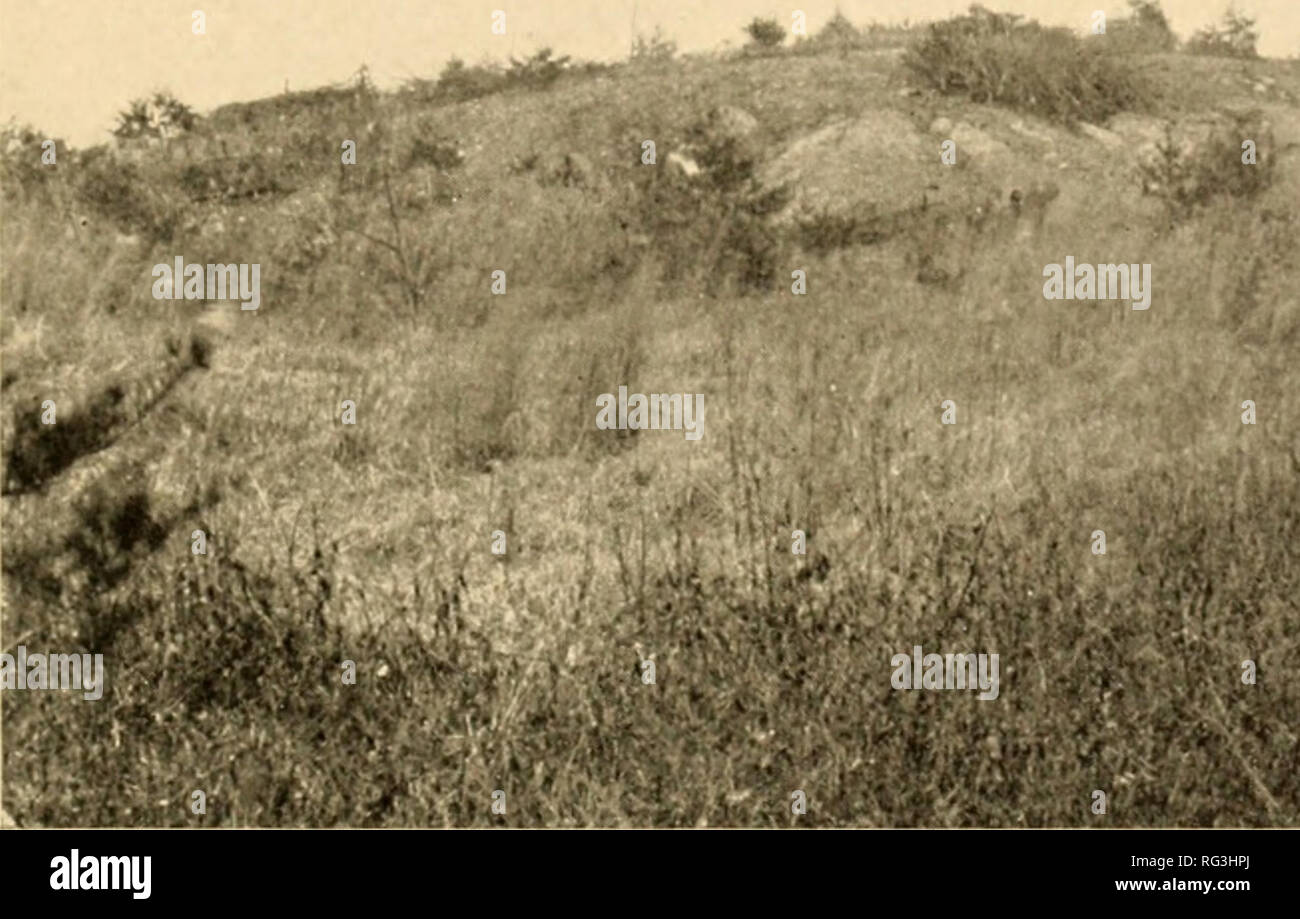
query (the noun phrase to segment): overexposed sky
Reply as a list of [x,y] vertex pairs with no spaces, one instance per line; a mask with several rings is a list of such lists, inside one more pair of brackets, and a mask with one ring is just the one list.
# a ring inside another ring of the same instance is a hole
[[[812,34],[839,8],[854,24],[930,20],[966,10],[969,0],[513,0],[0,0],[0,121],[15,117],[78,147],[106,140],[116,113],[131,99],[165,87],[202,112],[229,101],[260,98],[290,89],[300,90],[347,78],[364,62],[381,86],[391,86],[410,76],[433,76],[452,55],[470,61],[526,55],[545,45],[578,58],[608,60],[626,56],[633,33],[651,33],[657,24],[685,52],[744,42],[741,27],[755,15],[775,16],[788,25],[793,9],[804,10]],[[1300,0],[1236,0],[1237,9],[1257,19],[1262,54],[1281,57],[1300,55]],[[1046,24],[1087,28],[1096,8],[1113,18],[1128,11],[1122,0],[984,0],[987,8],[1023,13]],[[1222,15],[1228,0],[1161,0],[1173,29],[1183,37]],[[506,11],[506,36],[491,35],[491,13],[498,9]],[[190,28],[194,9],[206,13],[206,35],[194,35]]]

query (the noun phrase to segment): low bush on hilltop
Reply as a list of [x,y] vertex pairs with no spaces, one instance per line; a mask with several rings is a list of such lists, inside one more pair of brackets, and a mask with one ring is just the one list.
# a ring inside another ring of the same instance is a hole
[[522,60],[511,58],[510,65],[505,74],[507,85],[539,90],[551,87],[567,70],[572,62],[569,55],[554,57],[551,48],[543,48],[530,57]]
[[407,90],[436,103],[454,103],[479,98],[512,89],[539,91],[550,89],[562,77],[569,74],[590,75],[606,71],[609,66],[594,62],[575,61],[569,55],[555,56],[551,48],[543,48],[524,59],[511,58],[506,68],[493,63],[469,65],[455,56],[445,64],[436,81],[416,79],[408,82]]
[[744,31],[750,36],[752,47],[761,50],[774,50],[782,44],[786,36],[786,31],[775,18],[763,18],[757,17],[744,27]]
[[436,81],[416,80],[407,85],[409,89],[434,101],[451,103],[470,100],[502,91],[506,85],[506,77],[499,67],[490,64],[468,65],[461,59],[453,57],[445,64]]
[[677,55],[678,48],[676,42],[667,37],[660,26],[656,26],[654,33],[648,36],[644,34],[638,34],[633,43],[629,57],[630,62],[635,64],[658,63],[668,63]]
[[1167,52],[1174,50],[1178,44],[1178,39],[1158,3],[1153,0],[1129,0],[1130,13],[1128,17],[1113,19],[1108,23],[1106,34],[1097,37],[1116,50],[1137,53]]
[[1251,59],[1259,57],[1256,46],[1259,36],[1255,20],[1241,13],[1231,6],[1224,15],[1221,23],[1209,25],[1198,31],[1187,43],[1187,52],[1194,54],[1212,56]]
[[1002,104],[1066,124],[1103,121],[1118,112],[1145,107],[1149,92],[1135,68],[1125,57],[1111,54],[1103,43],[1087,42],[1065,28],[1048,28],[1014,14],[995,13],[976,5],[967,14],[931,25],[925,35],[909,49],[904,59],[907,69],[923,84],[945,94],[968,96],[973,102]]
[[194,110],[168,92],[159,92],[147,99],[132,100],[127,109],[118,114],[118,123],[113,132],[119,139],[164,138],[192,130],[199,120]]
[[868,23],[860,29],[838,10],[815,35],[799,39],[790,49],[791,53],[798,55],[817,55],[830,52],[843,54],[855,51],[873,51],[906,47],[918,34],[919,28],[909,22],[894,24]]

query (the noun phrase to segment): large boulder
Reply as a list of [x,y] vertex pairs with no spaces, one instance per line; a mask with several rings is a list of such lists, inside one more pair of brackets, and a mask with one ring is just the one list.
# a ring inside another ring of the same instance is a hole
[[966,160],[971,160],[977,167],[986,172],[1009,165],[1012,160],[1019,158],[1008,145],[981,128],[961,120],[946,133],[934,138],[938,142],[950,139],[954,141],[956,148],[957,163],[961,163]]
[[920,203],[927,192],[937,198],[950,170],[939,163],[938,146],[929,142],[905,116],[885,109],[857,119],[836,121],[798,139],[760,169],[759,178],[765,187],[789,186],[793,197],[777,218],[778,223],[795,222],[818,214],[842,217],[887,214]]
[[[818,216],[863,221],[887,234],[923,212],[926,220],[945,226],[987,219],[991,208],[1006,209],[1010,190],[1049,180],[1058,168],[1045,154],[1052,152],[1054,138],[1045,132],[1040,140],[1026,142],[997,112],[984,112],[958,120],[940,115],[922,122],[929,130],[919,130],[914,119],[902,112],[882,108],[854,119],[838,120],[796,140],[760,169],[759,178],[768,188],[786,184],[794,194],[788,206],[776,217],[779,223],[801,223]],[[942,144],[951,140],[956,144],[956,164],[947,166],[941,158]],[[1030,143],[1036,148],[1026,157],[1025,144]]]

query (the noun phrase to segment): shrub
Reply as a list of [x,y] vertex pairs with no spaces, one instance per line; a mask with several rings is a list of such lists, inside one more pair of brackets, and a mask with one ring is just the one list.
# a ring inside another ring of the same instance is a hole
[[1186,219],[1196,210],[1219,198],[1252,200],[1273,184],[1272,159],[1262,153],[1256,164],[1246,165],[1241,162],[1241,138],[1254,138],[1262,149],[1270,146],[1267,129],[1254,117],[1241,116],[1233,119],[1232,124],[1215,126],[1198,142],[1190,139],[1179,142],[1168,129],[1154,156],[1138,165],[1144,193],[1158,198],[1166,204],[1175,223]]
[[828,210],[807,215],[800,219],[797,229],[798,238],[802,246],[813,252],[821,254],[857,245],[870,245],[882,242],[895,234],[904,218],[898,215],[880,214],[877,207],[872,207],[862,214],[837,214]]
[[1256,44],[1259,37],[1255,20],[1239,12],[1230,5],[1220,24],[1206,26],[1194,34],[1187,44],[1187,49],[1191,54],[1240,58],[1258,58]]
[[846,53],[850,51],[865,50],[864,51],[904,48],[918,36],[920,27],[907,23],[886,25],[876,22],[869,23],[860,28],[853,25],[839,10],[814,36],[798,40],[791,50],[798,55],[816,55],[828,52]]
[[521,86],[528,89],[539,90],[548,88],[554,84],[569,66],[571,58],[567,55],[557,58],[552,57],[553,51],[549,48],[544,48],[525,60],[511,58],[510,66],[504,75],[508,86]]
[[786,36],[785,30],[775,18],[765,19],[756,17],[743,29],[751,38],[753,45],[761,49],[773,49],[781,45]]
[[1067,124],[1102,121],[1118,112],[1143,107],[1150,92],[1136,71],[1123,57],[1107,53],[1104,43],[1084,41],[1066,28],[1047,28],[1014,14],[995,13],[975,5],[968,14],[930,25],[922,37],[909,48],[904,63],[916,79],[942,93],[965,95],[975,102],[996,103],[1024,110]]
[[[21,196],[36,189],[44,189],[49,181],[57,175],[57,163],[65,162],[69,152],[63,139],[49,138],[27,125],[20,125],[12,120],[0,129],[0,192],[6,200]],[[42,143],[48,139],[53,139],[55,144],[56,164],[47,166],[42,161]]]
[[254,199],[287,191],[276,177],[274,167],[266,156],[256,153],[241,157],[221,157],[185,164],[177,177],[178,184],[192,201]]
[[837,9],[832,17],[815,36],[816,41],[825,45],[853,47],[861,41],[861,32]]
[[463,165],[465,157],[464,151],[456,140],[447,138],[417,136],[413,139],[407,158],[407,167],[428,165],[444,172],[458,168]]
[[77,174],[76,195],[85,205],[123,230],[144,235],[149,241],[170,242],[181,221],[181,202],[145,180],[141,170],[135,163],[120,160],[106,147],[100,146],[84,151],[81,156],[81,167]]
[[690,178],[668,169],[646,170],[647,180],[639,189],[635,210],[640,231],[654,241],[655,251],[662,260],[665,282],[697,278],[711,294],[719,294],[734,284],[743,289],[768,290],[775,278],[778,238],[768,219],[789,201],[788,188],[765,189],[756,177],[757,157],[744,142],[731,137],[710,137],[702,130],[695,132],[699,144],[696,149],[700,174]]
[[1114,49],[1129,52],[1165,52],[1174,50],[1178,44],[1178,38],[1171,28],[1157,0],[1129,0],[1130,16],[1114,20],[1110,23],[1105,39]]
[[633,63],[662,63],[672,60],[677,52],[677,46],[675,42],[665,37],[660,27],[656,26],[654,33],[648,37],[643,34],[638,34],[633,44],[629,58]]
[[868,47],[867,43],[863,34],[837,9],[833,17],[814,36],[798,38],[792,49],[793,53],[801,55],[814,55],[829,52],[845,53],[850,50]]
[[121,139],[155,138],[161,139],[192,130],[198,119],[196,112],[167,92],[157,92],[151,98],[132,100],[128,108],[118,114],[118,123],[112,134]]
[[469,100],[502,91],[506,84],[505,76],[496,68],[490,65],[467,66],[462,60],[453,57],[444,67],[439,76],[436,86],[436,96],[443,100],[452,102]]

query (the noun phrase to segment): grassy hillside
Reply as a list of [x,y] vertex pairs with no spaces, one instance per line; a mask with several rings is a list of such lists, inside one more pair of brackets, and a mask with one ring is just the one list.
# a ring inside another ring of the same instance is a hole
[[[4,648],[103,652],[110,677],[102,702],[55,693],[4,693],[4,807],[20,821],[52,825],[386,825],[1135,826],[1294,825],[1300,802],[1300,690],[1289,676],[1300,644],[1300,345],[1294,143],[1300,75],[1291,64],[1123,53],[1124,91],[1098,113],[972,99],[961,85],[931,86],[903,49],[829,48],[638,62],[519,77],[459,102],[430,82],[385,95],[363,84],[224,107],[166,143],[67,152],[43,172],[7,159],[1,288],[7,471],[27,470],[4,499]],[[262,264],[262,308],[208,323],[199,303],[152,299],[151,267],[175,258]],[[999,652],[1000,697],[893,690],[891,656],[922,644],[927,652]],[[1065,259],[1151,264],[1153,304],[1044,300],[1043,267]],[[704,394],[703,433],[597,430],[596,397],[618,390]],[[1049,181],[1060,193],[1030,233],[1007,195]],[[758,126],[739,141],[710,134],[708,115],[723,106],[751,113]],[[1263,177],[1240,166],[1234,130],[1258,138]],[[695,180],[667,168],[668,153],[687,150],[705,167]],[[58,404],[59,436],[33,422],[46,398]],[[820,211],[782,210],[821,181]],[[937,162],[948,134],[958,137],[958,166]],[[357,142],[357,165],[340,165],[342,141]],[[807,532],[807,555],[792,555],[792,530]],[[193,530],[206,532],[208,555],[191,554]],[[340,424],[343,400],[356,402],[356,426]],[[793,791],[807,792],[807,814],[791,815]],[[657,165],[642,164],[643,141],[656,141]],[[1255,402],[1258,424],[1242,425],[1243,400]],[[792,271],[806,272],[807,294],[792,294]]]

